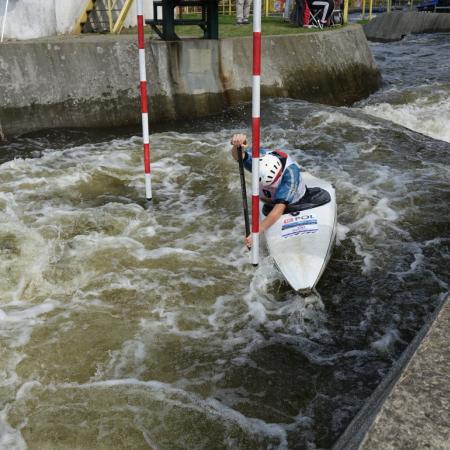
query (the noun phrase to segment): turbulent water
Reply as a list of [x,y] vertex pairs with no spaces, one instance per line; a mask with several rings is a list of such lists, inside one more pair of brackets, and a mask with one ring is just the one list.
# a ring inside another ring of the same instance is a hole
[[385,82],[384,89],[352,108],[335,108],[282,98],[263,102],[263,143],[288,150],[310,172],[334,183],[337,191],[339,227],[337,245],[315,295],[304,298],[291,291],[264,252],[260,266],[254,270],[244,247],[238,169],[228,153],[231,134],[249,127],[250,105],[207,120],[178,124],[152,134],[154,206],[143,203],[142,149],[138,132],[55,131],[2,144],[0,156],[0,449],[305,449],[330,448],[448,289],[449,237],[448,231],[450,79],[449,61],[450,35],[412,37],[398,43],[372,45]]

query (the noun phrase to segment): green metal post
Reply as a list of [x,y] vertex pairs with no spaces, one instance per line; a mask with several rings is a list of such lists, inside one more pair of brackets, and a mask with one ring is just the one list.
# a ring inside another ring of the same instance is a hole
[[218,0],[209,0],[207,7],[207,39],[218,39]]
[[163,33],[163,39],[167,41],[178,40],[178,36],[175,34],[174,17],[174,10],[175,6],[173,0],[166,0],[168,1],[163,1],[162,8]]

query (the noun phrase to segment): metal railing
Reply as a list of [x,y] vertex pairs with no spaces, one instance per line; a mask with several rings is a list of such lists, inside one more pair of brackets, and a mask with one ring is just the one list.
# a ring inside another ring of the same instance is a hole
[[[262,0],[262,11],[265,16],[274,15],[282,15],[284,10],[284,1],[276,0]],[[235,15],[236,11],[236,0],[219,0],[219,14],[226,15]],[[199,12],[199,9],[194,7],[184,7],[182,13],[194,13]],[[253,3],[252,6],[253,9]]]

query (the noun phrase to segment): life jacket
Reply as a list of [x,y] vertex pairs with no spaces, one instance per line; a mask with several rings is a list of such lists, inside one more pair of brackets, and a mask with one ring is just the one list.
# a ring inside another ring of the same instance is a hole
[[[275,198],[277,190],[280,184],[284,174],[288,168],[292,165],[296,165],[300,168],[296,161],[289,156],[285,153],[279,150],[275,150],[267,153],[277,156],[280,160],[282,164],[282,171],[276,181],[269,186],[259,186],[259,196],[262,201],[266,203],[272,203]],[[306,191],[306,187],[302,177],[301,178],[300,185],[293,199],[290,203],[294,203],[298,201],[302,198]]]

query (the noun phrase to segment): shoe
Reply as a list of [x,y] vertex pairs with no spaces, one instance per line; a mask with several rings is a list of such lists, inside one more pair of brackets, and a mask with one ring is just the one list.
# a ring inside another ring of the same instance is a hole
[[247,19],[245,19],[241,22],[244,24],[249,24],[249,20]]
[[238,19],[236,22],[236,25],[241,25],[245,22],[241,19]]

